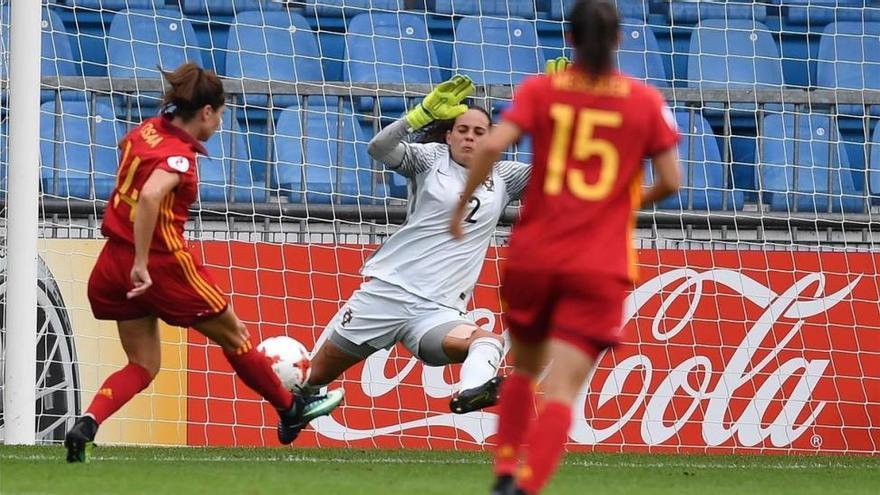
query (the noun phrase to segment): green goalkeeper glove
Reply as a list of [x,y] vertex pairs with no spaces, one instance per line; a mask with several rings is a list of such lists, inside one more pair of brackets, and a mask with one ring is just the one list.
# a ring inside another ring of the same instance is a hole
[[551,59],[546,62],[545,70],[545,74],[550,75],[561,72],[565,71],[568,67],[572,65],[571,61],[566,57],[562,56],[554,59]]
[[407,113],[406,119],[412,129],[419,129],[435,120],[442,120],[453,119],[466,112],[469,107],[461,102],[473,92],[474,88],[473,82],[467,76],[457,75],[451,79],[442,83],[436,87],[413,109]]

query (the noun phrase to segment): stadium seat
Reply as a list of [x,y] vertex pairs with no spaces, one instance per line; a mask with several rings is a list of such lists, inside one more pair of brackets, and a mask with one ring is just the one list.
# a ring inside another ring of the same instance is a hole
[[215,134],[204,144],[208,153],[207,157],[202,156],[198,157],[199,179],[199,194],[201,202],[262,202],[267,199],[265,184],[255,184],[247,140],[239,128],[237,118],[233,118],[231,107],[227,107],[223,117],[223,129]]
[[42,190],[46,195],[87,199],[91,198],[90,179],[94,179],[95,198],[108,199],[113,188],[118,160],[117,144],[125,135],[124,126],[116,119],[110,107],[99,102],[92,112],[87,102],[62,100],[57,111],[55,102],[44,103],[40,109],[40,157]]
[[[621,17],[645,20],[650,12],[650,6],[648,1],[642,0],[613,0],[616,4]],[[574,3],[574,0],[550,0],[550,18],[554,20],[563,20]]]
[[405,9],[404,0],[305,0],[305,10],[307,14],[311,14],[319,16],[336,17],[343,17],[350,18],[359,14],[370,12],[376,13],[401,11]]
[[874,203],[880,202],[880,121],[874,127],[871,138],[869,161],[867,165],[868,177],[866,188],[870,197]]
[[[71,45],[71,37],[66,30],[62,20],[55,10],[43,7],[42,12],[41,39],[41,76],[78,76],[77,63],[74,58]],[[4,28],[0,30],[0,53],[7,52],[9,48],[9,30]],[[10,18],[9,3],[3,3],[0,7],[0,16],[6,23]],[[41,102],[47,102],[55,99],[55,93],[51,90],[42,90],[41,95]],[[8,81],[8,64],[0,61],[0,79]],[[67,99],[78,97],[82,99],[82,92],[76,91],[62,91],[63,96]],[[5,91],[2,96],[4,102],[7,97]]]
[[[434,46],[429,39],[425,15],[406,13],[395,14],[379,13],[368,13],[355,16],[351,21],[345,39],[346,55],[345,80],[357,83],[422,83],[437,84],[442,82]],[[406,108],[404,98],[380,98],[380,114],[396,116]],[[372,112],[373,98],[362,97],[355,105],[360,112]]]
[[731,0],[726,2],[700,1],[695,2],[675,1],[669,3],[669,16],[671,24],[675,25],[690,24],[695,24],[704,20],[715,19],[743,19],[764,22],[767,17],[767,7],[751,0]]
[[621,24],[621,41],[618,53],[618,67],[620,71],[634,78],[639,79],[659,87],[666,87],[668,83],[659,45],[653,32],[643,21],[634,19],[622,19]]
[[464,17],[455,26],[455,40],[453,58],[453,68],[456,73],[467,75],[478,85],[487,84],[517,84],[525,77],[543,72],[544,56],[538,45],[537,31],[533,21],[518,18],[502,19],[486,17]]
[[759,137],[757,145],[760,183],[766,201],[774,211],[797,211],[809,213],[838,212],[862,212],[864,207],[864,194],[855,188],[847,154],[835,125],[826,114],[788,114],[767,116],[764,126],[764,135]]
[[518,17],[530,19],[535,17],[536,13],[534,0],[484,0],[479,2],[471,0],[436,0],[434,10],[438,14],[473,16]]
[[70,6],[86,9],[103,10],[118,11],[130,9],[161,9],[165,7],[165,0],[65,0],[65,3]]
[[[192,24],[176,10],[131,10],[118,12],[111,22],[107,42],[109,73],[110,77],[125,78],[160,78],[159,66],[165,70],[172,70],[184,63],[190,61],[203,65],[200,48]],[[155,92],[144,92],[138,91],[132,104],[134,113],[145,116],[150,116],[156,113],[160,102],[160,94]],[[121,113],[125,107],[120,100],[116,112]]]
[[366,151],[367,139],[361,126],[348,104],[340,114],[335,106],[311,105],[305,110],[301,107],[293,106],[282,111],[276,126],[274,142],[277,165],[277,180],[282,196],[286,195],[291,202],[352,204],[362,202],[369,196],[373,196],[371,161]]
[[[880,90],[880,34],[880,23],[840,22],[826,25],[819,44],[817,72],[817,86],[826,88],[860,90],[865,89]],[[864,112],[864,107],[857,105],[841,105],[838,109],[839,114],[861,116]],[[874,106],[871,113],[875,115],[880,114],[880,107]]]
[[[323,81],[320,51],[317,38],[302,15],[286,11],[272,12],[249,11],[239,14],[230,28],[225,56],[226,75],[231,78],[243,78],[248,80],[293,82],[302,81]],[[244,94],[244,103],[250,106],[266,107],[269,99],[263,94]],[[287,107],[297,103],[297,95],[273,95],[273,107]]]
[[783,12],[784,19],[790,24],[814,27],[841,21],[864,22],[880,21],[880,9],[876,6],[866,5],[866,0],[773,0],[773,2],[784,7]]
[[[675,117],[682,136],[678,146],[682,173],[682,186],[678,193],[658,203],[657,207],[661,209],[684,210],[704,210],[713,211],[741,209],[743,205],[743,192],[736,190],[732,191],[728,183],[732,181],[729,174],[725,174],[726,165],[722,160],[717,139],[707,120],[698,113],[693,113],[693,120],[689,112],[676,112]],[[645,184],[653,184],[652,169],[646,162]]]
[[282,3],[277,1],[265,0],[180,0],[182,12],[191,15],[233,15],[249,11],[278,11],[282,9]]

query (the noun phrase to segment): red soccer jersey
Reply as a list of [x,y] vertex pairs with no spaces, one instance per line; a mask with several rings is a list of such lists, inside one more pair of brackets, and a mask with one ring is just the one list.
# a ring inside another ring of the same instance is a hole
[[102,226],[102,234],[109,238],[134,244],[133,228],[139,192],[155,168],[180,175],[180,184],[161,202],[158,220],[151,244],[151,251],[174,252],[186,247],[183,234],[189,208],[196,199],[198,190],[198,176],[196,162],[196,153],[206,154],[204,147],[186,132],[171,124],[170,116],[161,116],[148,119],[130,132],[120,143],[122,156],[117,173],[117,181],[106,211]]
[[515,94],[513,102],[503,118],[532,136],[534,156],[532,175],[524,196],[522,216],[511,237],[509,255],[510,264],[520,269],[545,271],[601,273],[635,280],[637,272],[631,238],[634,225],[634,212],[640,205],[643,160],[676,146],[679,138],[674,119],[657,90],[617,73],[592,81],[576,67],[555,75],[533,77],[525,81]]

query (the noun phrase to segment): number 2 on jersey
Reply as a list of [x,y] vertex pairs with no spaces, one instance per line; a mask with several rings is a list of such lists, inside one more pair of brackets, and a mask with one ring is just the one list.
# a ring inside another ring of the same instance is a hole
[[[619,112],[591,109],[582,109],[577,112],[574,106],[556,103],[550,106],[550,114],[555,123],[548,160],[548,167],[544,185],[544,192],[549,195],[561,195],[565,183],[574,196],[582,200],[597,201],[604,199],[610,194],[617,178],[619,169],[619,156],[617,148],[610,141],[594,138],[595,127],[619,128],[622,123],[622,116]],[[600,159],[599,177],[595,183],[587,183],[584,171],[574,169],[566,171],[570,147],[572,159],[584,162],[594,155]],[[570,145],[574,134],[574,146]]]

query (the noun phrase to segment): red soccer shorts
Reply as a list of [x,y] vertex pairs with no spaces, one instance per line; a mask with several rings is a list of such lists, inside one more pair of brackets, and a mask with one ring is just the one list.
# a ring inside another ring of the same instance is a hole
[[549,338],[560,339],[577,347],[595,359],[601,351],[618,343],[620,339],[624,300],[630,284],[624,280],[601,274],[571,274],[530,271],[508,268],[501,290],[504,303],[503,312],[511,334],[518,340],[526,343],[537,344]]
[[126,299],[126,293],[133,288],[129,277],[134,259],[134,247],[129,244],[111,240],[106,243],[92,271],[88,286],[88,294],[94,317],[100,320],[129,320],[152,316],[158,317],[171,325],[189,327],[197,323],[214,317],[224,312],[228,303],[204,267],[196,263],[190,253],[184,250],[173,253],[151,252],[148,264],[152,285],[145,293],[132,299]]

